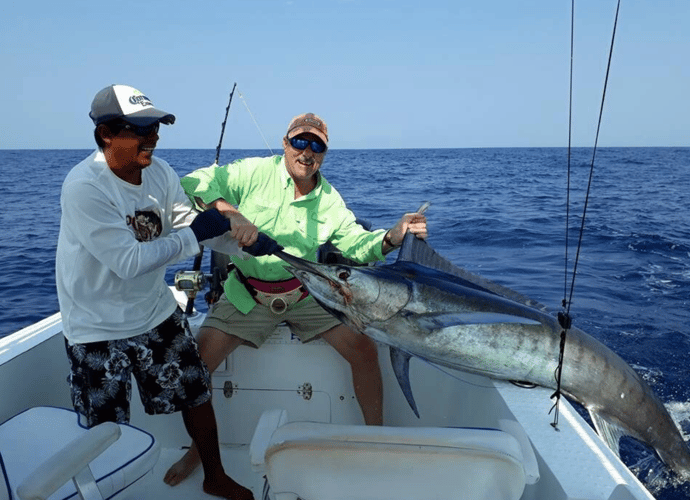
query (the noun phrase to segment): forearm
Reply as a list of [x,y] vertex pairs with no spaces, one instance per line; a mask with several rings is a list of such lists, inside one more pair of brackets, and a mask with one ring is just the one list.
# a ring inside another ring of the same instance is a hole
[[383,239],[382,244],[382,253],[385,255],[389,253],[399,246],[394,244],[393,243],[390,236],[390,231],[391,230],[387,231]]
[[230,234],[238,243],[241,247],[252,245],[256,240],[258,236],[258,228],[250,221],[246,218],[231,204],[222,198],[219,198],[214,200],[207,205],[203,206],[205,208],[215,208],[230,221]]
[[409,213],[404,215],[393,227],[386,232],[382,244],[383,253],[385,254],[402,245],[406,233],[409,232],[413,234],[417,237],[423,239],[427,238],[427,232],[426,217],[421,213]]
[[[240,212],[231,204],[222,198],[219,198],[208,204],[208,207],[216,208],[219,212],[224,213],[239,214]],[[197,197],[197,203],[201,206],[201,200]]]

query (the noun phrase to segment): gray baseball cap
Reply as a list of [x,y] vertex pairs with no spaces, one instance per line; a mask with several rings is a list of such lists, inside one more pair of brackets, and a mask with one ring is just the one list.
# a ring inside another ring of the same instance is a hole
[[98,92],[92,101],[91,110],[89,114],[95,125],[119,118],[138,126],[147,126],[159,122],[170,125],[174,123],[176,116],[155,108],[151,100],[138,90],[130,86],[114,84],[107,87]]

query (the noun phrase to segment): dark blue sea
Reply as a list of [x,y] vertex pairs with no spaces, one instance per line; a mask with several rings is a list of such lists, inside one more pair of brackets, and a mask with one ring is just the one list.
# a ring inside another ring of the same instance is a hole
[[[330,150],[322,170],[357,215],[372,222],[374,228],[392,226],[403,212],[416,210],[426,199],[433,203],[427,212],[431,245],[455,264],[514,289],[558,311],[566,290],[565,265],[567,170],[567,149],[561,148]],[[613,349],[645,377],[686,432],[690,434],[690,216],[690,148],[602,148],[597,151],[571,310],[576,325]],[[54,260],[60,217],[59,198],[61,183],[72,166],[91,153],[87,150],[0,150],[3,181],[0,190],[5,207],[0,213],[2,232],[0,240],[0,336],[7,335],[58,311],[54,277]],[[568,270],[572,269],[593,153],[590,148],[575,148],[571,158]],[[672,500],[690,497],[688,486],[675,487],[665,482],[649,450],[632,441],[624,443],[623,458],[660,500]],[[156,154],[169,162],[181,176],[214,160],[214,150],[159,150]],[[247,156],[265,156],[267,151],[223,150],[221,163]],[[169,268],[168,283],[179,268],[192,268],[191,260]]]

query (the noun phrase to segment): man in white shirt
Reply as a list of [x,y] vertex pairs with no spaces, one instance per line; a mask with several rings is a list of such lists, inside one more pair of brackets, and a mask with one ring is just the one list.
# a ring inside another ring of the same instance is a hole
[[237,242],[229,236],[229,220],[214,209],[197,214],[181,187],[179,177],[165,161],[153,156],[160,124],[174,124],[174,115],[161,111],[140,91],[125,85],[112,85],[100,91],[93,100],[90,115],[96,126],[94,134],[99,148],[71,170],[64,181],[61,197],[62,214],[56,259],[56,279],[67,352],[71,367],[69,379],[74,407],[90,427],[105,421],[128,423],[132,374],[136,379],[146,412],[152,414],[182,412],[186,428],[200,451],[205,475],[203,489],[207,493],[235,500],[253,500],[252,493],[225,474],[220,458],[215,417],[211,403],[210,374],[201,359],[185,318],[164,278],[167,265],[197,255],[200,240],[225,253],[238,253]]

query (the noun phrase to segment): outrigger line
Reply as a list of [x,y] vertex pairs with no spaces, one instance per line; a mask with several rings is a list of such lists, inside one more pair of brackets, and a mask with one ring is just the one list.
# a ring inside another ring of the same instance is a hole
[[557,387],[551,398],[556,400],[549,413],[555,410],[552,426],[557,429],[558,424],[559,406],[561,394],[561,380],[563,361],[567,332],[571,328],[572,322],[570,311],[573,295],[578,262],[583,238],[586,214],[591,190],[598,139],[601,125],[614,45],[620,6],[620,0],[617,3],[610,49],[601,102],[597,128],[590,167],[588,183],[583,210],[580,229],[569,294],[567,290],[568,262],[568,228],[570,196],[571,142],[572,126],[572,85],[573,63],[574,13],[575,0],[571,1],[571,54],[570,77],[570,105],[567,174],[568,180],[567,189],[565,271],[564,297],[562,302],[563,312],[559,312],[558,319],[562,329],[558,365],[555,372]]
[[[236,86],[236,82],[235,82],[229,97],[229,101],[225,113],[224,121],[222,122],[220,138],[216,151],[214,165],[218,165],[219,158],[226,124],[233,96]],[[200,245],[200,252],[195,257],[193,264],[193,271],[199,271],[201,268],[204,250],[203,245]],[[196,292],[189,293],[187,304],[185,310],[185,315],[191,315],[193,311]]]
[[272,155],[274,154],[267,141],[263,133],[261,128],[251,112],[241,92],[239,92],[239,96],[246,108],[257,128],[267,148],[271,154]]

